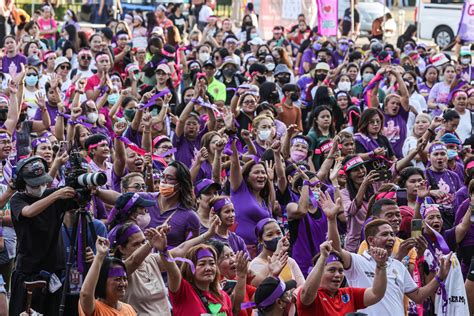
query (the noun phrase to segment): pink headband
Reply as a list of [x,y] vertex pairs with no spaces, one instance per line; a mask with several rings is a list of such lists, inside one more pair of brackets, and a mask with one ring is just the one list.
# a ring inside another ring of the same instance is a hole
[[106,59],[110,60],[109,55],[106,54],[102,54],[100,55],[96,58],[96,62],[97,60],[98,62],[102,60],[102,59]]
[[46,53],[43,57],[43,61],[46,61],[48,58],[53,57],[57,57],[55,52],[48,52],[50,53]]
[[91,56],[93,55],[91,54],[90,50],[86,49],[84,49],[82,50],[78,53],[78,56],[86,55]]
[[472,161],[467,164],[465,169],[467,170],[473,168],[474,168],[474,161]]
[[175,53],[171,53],[166,51],[167,50],[163,49],[161,51],[163,55],[168,57],[173,58],[175,57]]
[[317,149],[315,149],[314,153],[316,154],[320,154],[324,153],[328,151],[333,147],[333,143],[331,142],[327,142]]
[[117,39],[121,39],[126,38],[128,39],[128,34],[119,34],[117,37]]
[[344,165],[343,170],[345,172],[346,172],[351,168],[357,164],[362,163],[364,162],[360,156],[356,156],[351,159]]
[[90,153],[92,149],[96,148],[104,144],[105,144],[109,145],[108,144],[107,140],[103,140],[95,144],[91,144],[88,148],[88,153]]
[[389,192],[382,192],[376,195],[375,198],[376,202],[378,200],[384,199],[382,198],[389,199],[395,199],[396,197],[396,193],[395,191],[391,191]]

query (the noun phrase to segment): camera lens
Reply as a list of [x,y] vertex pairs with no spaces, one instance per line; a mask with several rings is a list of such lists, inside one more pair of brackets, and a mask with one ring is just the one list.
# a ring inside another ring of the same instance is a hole
[[80,186],[85,186],[83,187],[90,186],[101,186],[106,184],[107,182],[107,177],[105,173],[101,172],[98,172],[94,173],[88,173],[78,176],[77,181]]

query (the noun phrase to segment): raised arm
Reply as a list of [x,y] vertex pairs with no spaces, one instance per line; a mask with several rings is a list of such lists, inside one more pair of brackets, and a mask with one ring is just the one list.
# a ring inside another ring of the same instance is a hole
[[243,178],[241,172],[239,157],[238,152],[236,146],[237,139],[234,139],[232,142],[231,169],[230,167],[230,184],[231,190],[235,192],[240,186],[243,180]]
[[[49,113],[47,110],[45,100],[45,96],[41,93],[37,93],[36,96],[37,103],[40,110],[42,119],[41,121],[33,120],[32,123],[32,131],[35,132],[40,132],[49,129],[50,125],[51,125],[51,121]],[[58,121],[62,118],[58,117],[57,119]]]
[[462,221],[457,226],[456,224],[455,231],[456,243],[459,244],[464,238],[469,230],[470,230],[472,222],[471,221],[471,212],[472,212],[474,208],[473,203],[474,203],[474,199],[472,196],[470,199],[470,206],[463,217]]
[[409,93],[401,74],[401,73],[397,68],[393,68],[391,71],[395,76],[396,80],[398,84],[398,89],[400,93],[401,99],[401,105],[406,112],[410,112],[409,97]]
[[286,178],[284,166],[282,161],[281,152],[281,143],[278,139],[272,143],[271,149],[273,150],[274,158],[275,163],[274,168],[277,179],[277,185],[280,192],[284,192],[287,188],[287,178]]
[[64,187],[59,189],[51,194],[47,197],[39,200],[30,205],[25,206],[21,211],[21,215],[28,218],[34,217],[40,214],[44,211],[51,205],[57,201],[61,199],[72,199],[76,194],[75,190],[70,187]]
[[19,107],[17,93],[18,95],[18,86],[14,81],[10,80],[8,83],[9,93],[9,102],[10,102],[8,107],[7,118],[4,123],[5,128],[10,132],[12,133],[15,131],[16,127],[19,117]]
[[337,221],[336,219],[338,214],[342,208],[342,204],[341,199],[337,199],[335,204],[332,200],[329,194],[327,192],[320,195],[320,199],[319,203],[328,220],[328,237],[327,239],[332,241],[332,245],[335,251],[339,252],[343,261],[343,265],[344,269],[348,269],[351,264],[351,255],[348,251],[344,250],[341,246],[339,233],[337,227]]
[[246,254],[242,251],[238,251],[236,255],[237,284],[236,285],[233,292],[233,295],[231,296],[232,300],[233,312],[235,316],[240,312],[241,308],[241,304],[244,300],[245,296],[248,270],[248,260]]
[[[115,175],[119,176],[123,176],[125,172],[126,160],[126,153],[125,144],[118,138],[114,138],[114,159],[113,166]],[[122,121],[114,123],[114,131],[117,137],[122,136],[125,131],[127,127],[127,123]]]
[[384,296],[386,290],[387,284],[387,276],[386,272],[388,255],[385,249],[375,247],[371,247],[368,251],[369,253],[376,262],[375,277],[371,288],[366,289],[363,300],[365,306],[370,306],[380,301]]
[[142,147],[146,152],[151,153],[152,151],[152,138],[151,134],[152,116],[151,114],[147,109],[144,114],[142,119],[144,126],[142,137]]
[[102,264],[104,260],[108,253],[110,243],[108,239],[98,236],[96,242],[96,254],[93,261],[91,266],[84,280],[84,282],[80,292],[80,296],[79,303],[83,311],[86,316],[93,315],[95,310],[95,290],[99,277]]
[[185,123],[193,109],[194,109],[194,102],[192,101],[190,101],[186,106],[181,114],[177,125],[175,131],[177,137],[181,137],[184,133],[184,127]]
[[312,304],[316,300],[318,290],[320,286],[321,280],[324,270],[326,260],[332,250],[332,241],[328,240],[320,245],[320,256],[315,266],[312,270],[302,288],[300,294],[300,299],[302,304],[307,306]]
[[224,149],[226,142],[224,139],[222,139],[216,143],[214,158],[212,164],[212,180],[217,183],[221,183],[222,162],[222,153]]
[[174,261],[168,261],[167,258],[173,259],[172,254],[167,249],[167,243],[166,230],[158,229],[158,236],[162,241],[160,247],[156,248],[161,254],[161,260],[163,268],[167,271],[168,277],[168,288],[172,293],[176,293],[179,289],[181,284],[182,278],[181,273],[177,265]]

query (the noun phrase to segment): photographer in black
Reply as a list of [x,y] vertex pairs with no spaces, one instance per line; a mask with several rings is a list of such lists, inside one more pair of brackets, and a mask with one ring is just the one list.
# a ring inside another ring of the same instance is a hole
[[18,192],[11,197],[11,208],[13,225],[17,235],[17,252],[16,265],[12,276],[11,291],[11,297],[9,307],[9,315],[19,315],[25,308],[27,296],[24,285],[24,281],[46,280],[48,285],[46,289],[33,291],[32,306],[35,311],[47,315],[57,315],[59,310],[63,275],[66,264],[63,243],[60,230],[62,225],[64,212],[79,207],[74,199],[76,192],[72,187],[54,188],[47,188],[47,184],[53,180],[49,175],[46,161],[37,156],[20,160],[17,164],[17,175],[14,182]]

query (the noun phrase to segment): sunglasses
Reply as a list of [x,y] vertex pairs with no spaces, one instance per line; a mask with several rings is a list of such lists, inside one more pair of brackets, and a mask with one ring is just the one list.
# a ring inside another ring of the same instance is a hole
[[129,188],[133,188],[137,190],[146,190],[147,187],[146,184],[142,184],[136,183],[138,184],[135,184],[131,186],[127,187]]
[[70,66],[66,65],[61,65],[60,68],[61,70],[65,70],[65,69],[69,70],[72,68]]
[[92,56],[81,56],[81,59],[84,60],[92,60]]

